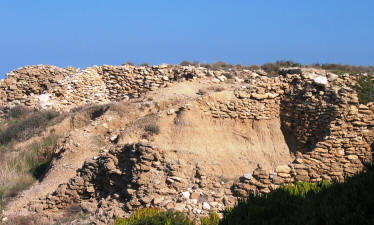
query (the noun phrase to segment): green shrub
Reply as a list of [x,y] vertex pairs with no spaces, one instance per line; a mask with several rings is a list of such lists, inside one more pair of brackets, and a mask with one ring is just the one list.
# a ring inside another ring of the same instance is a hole
[[70,110],[70,112],[75,114],[80,113],[87,113],[89,118],[89,119],[94,120],[99,117],[103,115],[111,106],[111,104],[89,104],[87,105],[79,106],[74,108]]
[[53,149],[57,142],[59,136],[51,135],[38,142],[33,142],[30,146],[31,155],[29,151],[29,158],[27,158],[27,163],[30,169],[30,171],[34,178],[39,179],[44,175],[48,168],[53,155]]
[[[317,183],[312,183],[300,182],[293,185],[287,185],[269,193],[260,195],[252,194],[246,199],[239,200],[236,206],[232,209],[228,208],[224,213],[224,217],[220,220],[217,214],[212,212],[209,217],[201,218],[199,223],[202,225],[294,225],[319,225],[323,224],[336,225],[365,225],[374,224],[374,165],[369,165],[366,170],[346,179],[346,182],[342,183],[322,181]],[[171,212],[160,212],[156,209],[140,209],[127,219],[117,218],[115,225],[138,225],[191,224],[196,224],[181,213]]]
[[23,106],[19,105],[16,106],[10,109],[7,115],[7,118],[10,119],[18,119],[26,116],[30,114],[31,112],[31,110]]
[[220,225],[237,225],[242,224],[255,225],[259,224],[280,225],[306,224],[310,225],[329,224],[338,224],[342,225],[349,224],[374,224],[374,192],[372,191],[374,187],[374,171],[373,166],[369,166],[367,172],[362,172],[350,178],[347,178],[345,183],[334,183],[320,182],[315,184],[299,183],[293,186],[286,186],[266,194],[260,195],[250,195],[248,199],[239,201],[237,205],[232,209],[226,210],[224,217],[221,221]]
[[357,84],[351,87],[357,92],[361,104],[366,104],[369,102],[373,102],[374,100],[374,81],[371,80],[374,78],[374,76],[370,75],[366,75],[368,76],[360,76],[357,81]]
[[140,209],[133,213],[130,217],[125,219],[119,218],[116,219],[114,224],[117,225],[194,225],[194,222],[190,220],[187,216],[182,213],[169,211],[170,212],[160,212],[159,210],[155,209],[151,209],[143,208],[145,209]]
[[262,69],[266,72],[272,75],[273,75],[277,74],[280,68],[283,67],[302,67],[302,64],[289,60],[283,61],[285,60],[279,60],[281,61],[277,61],[274,63],[266,63],[261,66]]
[[203,225],[218,225],[220,221],[220,219],[217,213],[213,211],[211,211],[209,216],[208,217],[204,217],[200,218],[200,224]]
[[338,74],[346,73],[350,74],[369,73],[374,73],[374,67],[372,66],[355,66],[351,65],[341,64],[331,63],[333,64],[324,64],[321,66],[319,66],[323,69],[329,70],[333,72],[335,71]]
[[183,60],[180,64],[182,66],[188,66],[193,64],[191,62],[187,60]]
[[0,144],[4,145],[7,144],[13,140],[21,141],[26,140],[33,136],[36,133],[41,131],[41,129],[45,128],[51,120],[57,117],[60,113],[53,111],[42,111],[40,112],[35,112],[23,119],[13,124],[4,130],[0,135]]

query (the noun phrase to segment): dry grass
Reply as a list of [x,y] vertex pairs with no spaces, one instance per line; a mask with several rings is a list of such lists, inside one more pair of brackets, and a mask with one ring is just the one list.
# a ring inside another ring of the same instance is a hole
[[0,210],[9,199],[16,196],[20,191],[24,190],[32,184],[35,180],[40,178],[44,173],[52,156],[53,148],[57,141],[58,137],[53,135],[44,138],[41,142],[35,142],[31,144],[24,149],[21,149],[17,151],[5,151],[0,154],[0,160],[2,164],[0,172]]
[[221,86],[211,86],[207,88],[208,90],[216,92],[220,92],[225,90],[225,88]]
[[[39,133],[47,127],[52,125],[59,121],[55,120],[59,115],[59,113],[55,111],[44,111],[34,112],[29,114],[23,118],[21,112],[16,111],[16,117],[11,117],[7,121],[7,127],[0,134],[0,145],[4,145],[8,144],[13,141],[22,141],[26,140],[30,138],[36,134]],[[17,118],[22,118],[21,121]],[[12,116],[12,111],[10,113]]]
[[197,93],[197,94],[202,96],[206,95],[210,92],[221,92],[225,90],[225,87],[219,86],[210,86],[208,87],[199,89]]
[[145,116],[139,118],[127,124],[120,138],[120,142],[123,143],[134,142],[139,140],[140,139],[151,139],[153,135],[159,134],[160,132],[160,128],[158,123],[159,119],[159,115],[154,113],[152,113]]
[[6,222],[3,223],[3,225],[45,225],[45,223],[42,223],[36,215],[31,216],[31,215],[29,216],[13,216],[8,218]]

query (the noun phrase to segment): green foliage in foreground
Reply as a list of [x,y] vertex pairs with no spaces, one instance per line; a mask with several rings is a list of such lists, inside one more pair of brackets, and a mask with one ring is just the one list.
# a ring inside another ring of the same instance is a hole
[[119,218],[115,221],[115,225],[193,225],[194,223],[187,216],[182,213],[178,212],[161,212],[156,209],[148,209],[144,208],[146,209],[140,209],[138,210],[128,218],[124,219]]
[[[368,166],[367,171],[346,179],[345,183],[329,183],[325,181],[312,184],[303,182],[292,185],[285,186],[267,194],[257,195],[252,194],[246,199],[240,200],[234,208],[225,210],[223,219],[219,220],[217,214],[213,213],[208,217],[200,219],[201,225],[306,225],[365,225],[374,224],[374,166]],[[167,224],[174,225],[185,225],[198,224],[190,220],[184,215],[177,212],[160,212],[156,209],[140,209],[127,219],[117,219],[114,225],[163,225]]]
[[244,224],[253,225],[273,225],[304,225],[337,224],[341,225],[362,224],[374,224],[374,171],[373,166],[369,166],[367,172],[362,172],[352,177],[347,179],[345,183],[334,183],[329,185],[325,182],[309,185],[305,183],[300,183],[292,187],[290,186],[278,189],[268,194],[260,195],[250,195],[248,199],[240,201],[232,210],[228,210],[219,224],[226,225],[240,225]]
[[374,100],[374,81],[371,80],[374,79],[374,76],[370,75],[366,75],[368,76],[360,76],[358,80],[357,79],[357,84],[351,87],[357,92],[361,104],[366,104],[369,102],[373,102]]
[[0,152],[1,169],[0,178],[0,212],[8,201],[10,199],[16,196],[19,192],[28,188],[35,180],[43,177],[46,171],[52,158],[53,149],[59,137],[54,135],[50,135],[37,142],[34,142],[29,145],[22,151],[17,151],[9,156],[5,156],[7,152]]
[[[166,212],[162,212],[157,209],[152,208],[148,209],[149,208],[144,208],[138,210],[132,214],[129,218],[124,219],[120,218],[116,218],[115,225],[196,225],[195,221],[190,220],[186,215],[180,212],[174,212],[170,211]],[[209,217],[201,218],[200,223],[202,225],[219,225],[219,219],[218,215],[214,212],[212,212]]]

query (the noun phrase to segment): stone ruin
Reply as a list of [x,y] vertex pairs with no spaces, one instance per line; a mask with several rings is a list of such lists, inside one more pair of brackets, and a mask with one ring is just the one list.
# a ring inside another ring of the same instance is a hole
[[[345,177],[350,176],[363,169],[365,164],[372,162],[374,135],[374,104],[360,105],[356,92],[347,85],[355,81],[348,77],[341,77],[322,71],[316,71],[309,69],[283,69],[279,77],[262,76],[254,71],[235,71],[235,77],[249,76],[249,80],[233,92],[234,98],[227,100],[208,99],[203,97],[191,103],[191,107],[196,107],[204,118],[215,120],[237,120],[246,123],[253,121],[279,120],[282,132],[293,158],[288,164],[280,165],[270,169],[259,165],[253,170],[239,176],[234,180],[225,180],[194,160],[178,160],[178,153],[161,148],[151,142],[142,142],[119,145],[95,158],[87,160],[68,183],[62,184],[52,193],[28,204],[28,209],[35,212],[56,212],[73,204],[77,204],[103,224],[108,223],[118,216],[126,216],[139,207],[154,207],[185,212],[193,216],[205,215],[212,210],[219,212],[234,205],[237,199],[245,197],[250,193],[267,193],[282,185],[302,181],[315,182],[323,180],[344,181]],[[89,68],[81,71],[48,67],[27,67],[11,72],[6,80],[0,83],[0,93],[3,97],[2,105],[18,103],[28,105],[38,104],[37,96],[48,94],[50,103],[61,109],[72,105],[93,102],[98,103],[128,98],[138,97],[145,92],[166,86],[170,83],[191,79],[210,79],[217,83],[225,81],[224,71],[210,71],[204,68],[171,66],[135,67],[130,66],[114,67],[106,66]],[[188,110],[187,106],[174,111]]]

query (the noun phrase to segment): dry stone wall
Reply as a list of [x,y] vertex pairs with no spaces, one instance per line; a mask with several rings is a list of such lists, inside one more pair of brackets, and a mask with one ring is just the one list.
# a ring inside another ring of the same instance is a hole
[[[139,207],[156,207],[184,211],[195,216],[206,214],[211,210],[219,211],[234,204],[237,197],[246,197],[250,192],[265,193],[275,189],[284,184],[300,181],[343,180],[346,176],[350,176],[363,168],[365,163],[372,162],[374,135],[374,103],[363,105],[359,103],[357,94],[346,85],[350,83],[350,77],[338,77],[323,71],[292,69],[282,71],[282,75],[274,78],[259,75],[249,71],[238,71],[236,75],[243,73],[251,76],[243,86],[234,91],[232,99],[227,100],[211,99],[203,97],[197,102],[205,116],[218,120],[268,120],[280,117],[282,131],[295,160],[287,165],[280,165],[272,170],[265,170],[259,165],[254,171],[250,171],[234,181],[228,181],[211,175],[205,170],[204,165],[175,159],[175,153],[166,151],[148,143],[129,144],[115,148],[97,158],[88,160],[72,179],[66,184],[62,184],[54,193],[29,204],[28,208],[35,212],[55,211],[77,203],[99,223],[106,224],[110,222],[117,216],[124,216]],[[225,81],[222,71],[209,71],[204,68],[173,66],[164,65],[148,67],[108,66],[88,68],[82,71],[45,66],[41,67],[28,67],[12,72],[5,81],[0,82],[0,95],[4,96],[2,105],[19,103],[29,105],[45,104],[63,109],[76,105],[93,102],[98,103],[140,96],[145,92],[169,85],[172,82],[209,77],[215,82]]]
[[235,200],[230,189],[233,182],[225,182],[219,177],[212,177],[205,173],[204,166],[191,162],[173,159],[171,154],[146,143],[127,145],[110,150],[108,154],[102,155],[95,159],[86,161],[83,167],[77,172],[77,176],[71,179],[69,183],[60,185],[56,191],[45,198],[30,204],[30,209],[37,212],[50,211],[56,211],[78,202],[86,212],[90,214],[97,223],[107,224],[118,216],[126,216],[132,211],[140,207],[155,207],[169,210],[172,209],[189,213],[191,216],[209,213],[210,210],[220,211],[234,204]]
[[122,66],[110,66],[106,65],[87,68],[83,70],[75,69],[70,67],[63,69],[53,66],[44,65],[32,66],[27,66],[8,73],[5,80],[0,81],[0,105],[13,106],[19,104],[35,107],[52,108],[67,110],[73,107],[90,103],[103,103],[125,99],[139,97],[145,92],[166,86],[170,83],[199,78],[207,76],[213,76],[219,82],[218,77],[222,80],[227,79],[220,75],[224,72],[220,71],[209,72],[206,68],[189,66],[185,67],[181,66],[173,66],[164,64],[157,66],[137,67],[128,65]]
[[268,192],[278,187],[282,184],[300,181],[308,181],[315,182],[323,180],[332,180],[343,181],[346,176],[350,176],[363,168],[365,163],[373,162],[373,144],[374,106],[372,102],[367,105],[360,104],[356,92],[346,86],[337,86],[332,83],[336,77],[331,78],[323,77],[317,74],[301,73],[287,73],[283,76],[276,78],[277,82],[273,83],[266,78],[256,80],[250,85],[244,86],[235,92],[236,98],[226,102],[222,101],[210,102],[205,100],[201,102],[201,107],[206,115],[219,119],[240,119],[244,121],[250,119],[262,120],[280,117],[282,130],[290,149],[297,159],[288,165],[282,165],[268,172],[259,165],[257,169],[244,175],[233,186],[234,195],[238,197],[245,197],[251,192]]

